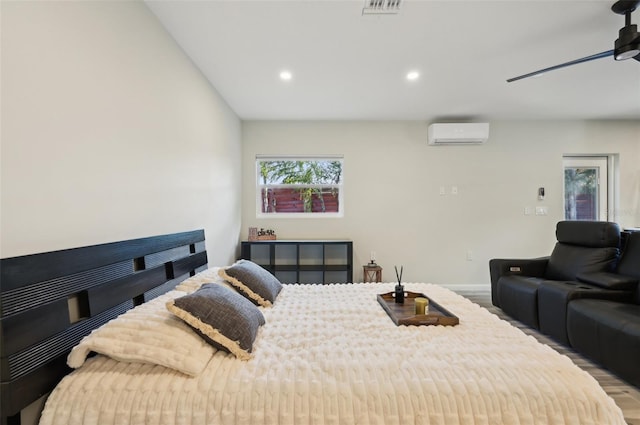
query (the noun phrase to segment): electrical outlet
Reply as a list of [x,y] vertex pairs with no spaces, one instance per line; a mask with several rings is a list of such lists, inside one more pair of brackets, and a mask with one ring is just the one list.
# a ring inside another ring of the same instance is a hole
[[528,206],[524,208],[524,215],[532,215],[532,208]]

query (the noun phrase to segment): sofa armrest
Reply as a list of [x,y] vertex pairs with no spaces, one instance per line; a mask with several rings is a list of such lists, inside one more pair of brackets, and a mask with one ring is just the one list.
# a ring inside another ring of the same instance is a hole
[[539,257],[541,258],[527,259],[491,259],[489,264],[490,268],[491,284],[495,285],[500,277],[513,274],[535,277],[544,277],[549,257]]
[[536,277],[543,277],[545,273],[549,256],[531,259],[491,259],[489,263],[490,271],[492,295],[492,301],[494,305],[499,306],[497,283],[501,276],[518,275]]
[[636,278],[630,277],[608,272],[599,272],[595,273],[580,273],[576,276],[579,281],[582,282],[598,286],[605,289],[622,290],[631,290],[638,284],[639,280]]

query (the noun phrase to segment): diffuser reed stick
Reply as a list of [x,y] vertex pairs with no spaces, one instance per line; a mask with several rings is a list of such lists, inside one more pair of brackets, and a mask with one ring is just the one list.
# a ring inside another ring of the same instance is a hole
[[398,284],[400,285],[401,283],[403,271],[403,266],[401,266],[400,271],[400,273],[398,273],[398,269],[397,266],[394,266],[396,275],[397,276]]
[[402,282],[403,266],[401,266],[400,271],[399,273],[398,270],[397,266],[394,266],[398,283],[395,288],[395,302],[403,304],[404,302],[404,288],[401,282]]

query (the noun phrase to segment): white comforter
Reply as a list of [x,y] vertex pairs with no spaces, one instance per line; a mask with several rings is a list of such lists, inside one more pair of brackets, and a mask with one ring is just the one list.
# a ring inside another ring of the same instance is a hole
[[191,377],[161,366],[118,362],[102,355],[91,358],[82,367],[63,379],[48,399],[41,421],[41,425],[60,424],[248,424],[404,424],[625,424],[622,413],[592,377],[564,357],[478,306],[444,288],[427,284],[407,284],[405,289],[427,294],[460,318],[460,324],[454,327],[432,326],[408,327],[395,325],[377,302],[375,294],[392,291],[392,284],[321,285],[286,285],[272,308],[262,308],[266,321],[256,338],[253,360],[241,361],[221,352],[216,353],[200,376]]

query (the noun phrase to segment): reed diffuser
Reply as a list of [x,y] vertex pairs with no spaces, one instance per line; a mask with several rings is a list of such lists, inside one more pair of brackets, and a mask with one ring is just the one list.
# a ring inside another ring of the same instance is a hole
[[404,288],[401,282],[402,282],[403,266],[401,266],[400,271],[399,273],[398,270],[397,266],[394,266],[398,283],[395,287],[395,302],[403,304],[404,302]]

